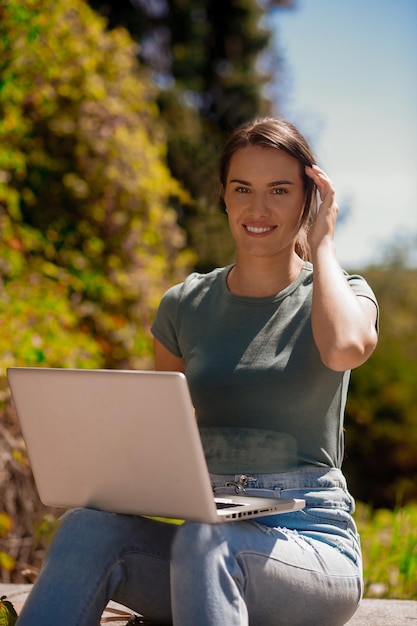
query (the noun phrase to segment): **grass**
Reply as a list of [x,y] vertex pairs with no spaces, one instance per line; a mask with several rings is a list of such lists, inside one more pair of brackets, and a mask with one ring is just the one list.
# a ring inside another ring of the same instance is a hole
[[417,600],[417,504],[410,504],[392,511],[384,509],[373,510],[370,506],[358,502],[355,518],[361,536],[365,587],[365,597],[372,598],[388,598]]

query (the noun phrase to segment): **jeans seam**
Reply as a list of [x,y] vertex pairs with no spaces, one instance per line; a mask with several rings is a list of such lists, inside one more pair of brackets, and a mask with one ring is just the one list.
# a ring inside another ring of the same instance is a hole
[[[274,556],[266,555],[262,553],[251,550],[252,551],[244,551],[237,553],[235,558],[239,563],[240,568],[244,571],[244,586],[246,591],[247,581],[249,578],[244,557],[247,556],[255,556],[267,560],[272,560],[281,564],[286,567],[321,575],[321,574],[329,578],[354,579],[361,580],[361,575],[359,571],[351,574],[337,574],[329,573],[323,570],[315,569],[296,564],[290,563]],[[240,562],[242,560],[245,565],[243,568]],[[352,561],[342,554],[342,556],[351,562]]]
[[[80,614],[80,620],[84,620],[87,611],[89,606],[89,603],[93,602],[94,596],[97,596],[97,592],[100,588],[104,588],[112,573],[119,567],[122,562],[119,558],[116,562],[109,563],[110,566],[104,568],[105,574],[97,579],[97,583],[95,586],[94,590],[90,593],[88,599],[85,599],[89,601],[85,603],[83,611]],[[78,626],[82,625],[83,621],[78,621],[77,624]],[[109,600],[111,595],[109,594]]]

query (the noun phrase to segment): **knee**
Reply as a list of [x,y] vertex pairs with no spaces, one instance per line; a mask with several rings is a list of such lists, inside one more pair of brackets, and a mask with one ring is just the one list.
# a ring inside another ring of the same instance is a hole
[[225,582],[233,580],[239,589],[243,589],[244,581],[244,576],[233,549],[233,542],[227,527],[234,524],[215,524],[185,523],[176,535],[171,555],[171,573],[174,590],[176,580],[182,589],[185,580],[190,588],[198,581],[206,590],[219,583],[222,589]]
[[84,508],[77,508],[66,512],[62,517],[56,535],[56,539],[64,539],[69,536],[73,541],[82,540],[87,537],[96,536],[101,534],[102,529],[108,529],[110,520],[112,514],[94,509]]
[[[99,556],[99,552],[106,553],[110,548],[110,544],[115,544],[115,535],[123,533],[123,517],[101,511],[90,509],[78,508],[67,512],[63,516],[48,553],[48,558],[79,558],[88,554]],[[117,533],[117,526],[120,527]]]
[[222,538],[216,525],[192,522],[187,522],[179,527],[173,544],[171,557],[173,562],[189,559],[195,562],[198,560],[204,560],[208,554],[211,554],[218,549],[222,542]]

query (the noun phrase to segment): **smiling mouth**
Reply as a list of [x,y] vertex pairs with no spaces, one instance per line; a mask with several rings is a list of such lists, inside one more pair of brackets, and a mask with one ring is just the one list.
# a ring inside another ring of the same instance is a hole
[[262,227],[258,227],[246,225],[244,225],[244,228],[249,232],[255,234],[262,234],[270,232],[276,228],[275,226]]

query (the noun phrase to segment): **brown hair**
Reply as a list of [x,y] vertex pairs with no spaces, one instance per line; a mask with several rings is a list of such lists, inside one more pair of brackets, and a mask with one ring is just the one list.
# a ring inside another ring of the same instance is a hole
[[225,145],[220,158],[219,169],[220,191],[220,200],[224,208],[223,193],[226,185],[228,172],[231,160],[236,151],[242,148],[255,145],[282,150],[299,161],[305,190],[305,200],[298,237],[294,249],[301,258],[308,260],[310,256],[309,247],[307,241],[307,233],[313,218],[313,210],[316,205],[315,185],[311,178],[306,175],[304,167],[313,165],[316,161],[308,142],[295,126],[285,120],[275,117],[265,117],[256,119],[235,130]]

